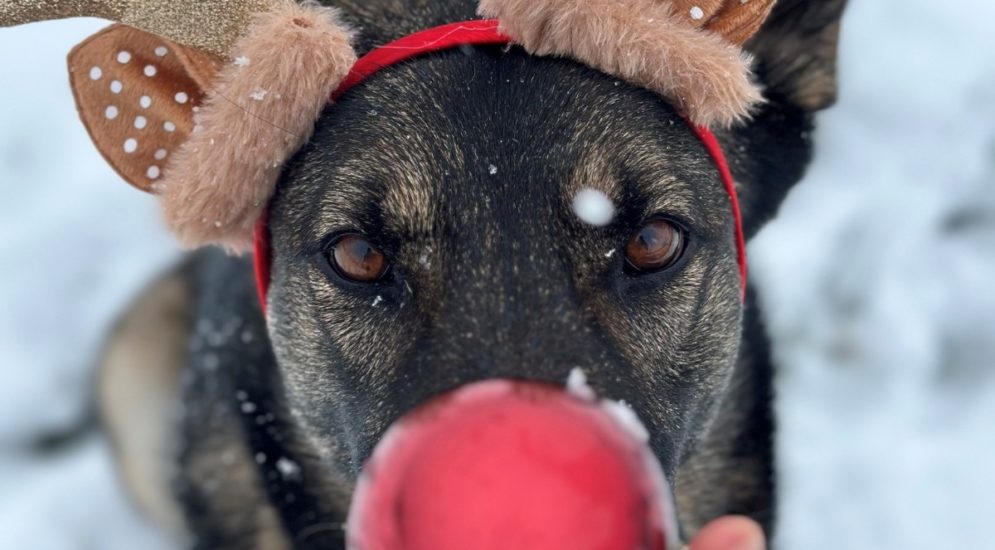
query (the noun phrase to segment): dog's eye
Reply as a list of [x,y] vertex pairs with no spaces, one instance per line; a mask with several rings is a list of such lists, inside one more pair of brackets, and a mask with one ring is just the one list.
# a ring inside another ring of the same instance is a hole
[[378,281],[386,272],[389,264],[384,254],[361,235],[353,234],[345,234],[335,240],[330,251],[327,253],[329,262],[342,277],[355,282],[370,283]]
[[625,249],[627,263],[634,271],[642,273],[658,271],[671,266],[680,258],[684,251],[686,238],[683,229],[666,219],[654,219],[647,223],[630,237]]

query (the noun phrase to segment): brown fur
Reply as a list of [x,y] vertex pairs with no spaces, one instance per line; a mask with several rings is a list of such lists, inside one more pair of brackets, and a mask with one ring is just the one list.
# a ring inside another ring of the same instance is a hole
[[194,132],[173,158],[161,183],[154,187],[160,196],[167,223],[184,245],[220,244],[232,250],[245,250],[251,245],[253,226],[272,193],[284,162],[309,139],[315,121],[327,103],[328,95],[346,75],[356,60],[356,54],[350,44],[353,35],[339,22],[335,10],[286,3],[281,9],[256,16],[248,35],[236,45],[234,56],[248,58],[249,65],[230,64],[223,69],[195,119]]
[[182,511],[172,496],[171,484],[175,471],[174,456],[179,448],[178,429],[180,424],[181,376],[186,364],[186,347],[189,332],[193,325],[192,292],[187,280],[176,273],[165,277],[152,286],[122,317],[107,341],[101,362],[97,387],[99,409],[105,430],[112,442],[122,478],[134,501],[148,517],[177,537],[187,536]]
[[698,125],[727,127],[748,116],[751,110],[762,98],[760,90],[750,79],[750,57],[717,34],[697,30],[687,17],[673,13],[671,5],[655,0],[481,0],[480,14],[501,19],[503,30],[534,55],[556,55],[574,58],[592,67],[653,91],[669,99]]

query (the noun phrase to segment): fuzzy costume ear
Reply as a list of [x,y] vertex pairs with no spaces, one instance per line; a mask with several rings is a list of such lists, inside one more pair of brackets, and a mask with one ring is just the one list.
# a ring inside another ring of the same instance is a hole
[[763,99],[759,88],[751,82],[750,57],[737,46],[756,32],[770,11],[774,0],[594,0],[482,0],[479,9],[480,14],[500,19],[503,31],[533,54],[571,57],[590,66],[656,92],[671,101],[698,125],[727,127],[747,117],[753,107]]
[[352,34],[338,21],[336,12],[328,8],[304,7],[289,3],[279,9],[257,15],[247,35],[235,45],[233,61],[224,67],[208,93],[204,104],[194,117],[194,132],[170,162],[163,179],[154,189],[161,198],[168,224],[184,245],[220,244],[233,251],[243,251],[251,248],[253,227],[272,194],[283,166],[297,149],[310,138],[316,120],[328,102],[330,94],[346,76],[357,59],[351,44]]

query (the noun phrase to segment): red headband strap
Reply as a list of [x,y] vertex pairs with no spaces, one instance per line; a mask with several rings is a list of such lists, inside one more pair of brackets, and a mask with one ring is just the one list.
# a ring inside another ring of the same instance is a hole
[[[375,49],[359,59],[343,82],[331,95],[332,102],[380,70],[421,55],[442,51],[465,45],[506,45],[511,43],[511,39],[499,31],[499,22],[495,20],[475,20],[445,25],[417,32]],[[738,263],[741,280],[741,297],[745,298],[747,274],[745,239],[738,196],[728,164],[718,141],[709,129],[691,124],[692,128],[701,140],[719,170],[725,189],[730,197],[734,221]],[[257,288],[262,309],[266,312],[271,265],[270,237],[267,222],[266,210],[256,225],[254,236],[254,265]]]

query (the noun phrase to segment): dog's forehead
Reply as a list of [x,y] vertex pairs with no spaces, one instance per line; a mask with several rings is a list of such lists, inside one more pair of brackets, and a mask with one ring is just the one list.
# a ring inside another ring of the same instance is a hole
[[288,171],[286,197],[298,197],[297,206],[314,210],[309,239],[318,239],[337,228],[384,225],[400,233],[426,233],[443,217],[477,216],[482,208],[509,203],[520,216],[560,215],[580,189],[595,188],[617,203],[635,200],[646,213],[662,212],[721,225],[714,212],[726,213],[727,205],[716,170],[685,122],[656,96],[571,62],[510,53],[472,54],[456,52],[417,61],[378,75],[325,111],[313,138]]

